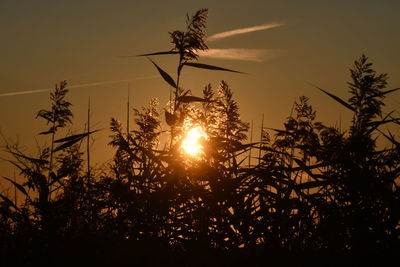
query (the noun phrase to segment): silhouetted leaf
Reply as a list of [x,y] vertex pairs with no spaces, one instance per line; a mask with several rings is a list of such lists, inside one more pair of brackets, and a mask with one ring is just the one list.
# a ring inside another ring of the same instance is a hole
[[10,182],[21,192],[26,196],[28,196],[28,194],[24,187],[11,179],[3,176],[1,177],[3,178]]
[[370,122],[366,125],[370,126],[377,127],[384,124],[392,122],[397,121],[397,119],[390,119],[392,120],[388,120],[374,121]]
[[18,207],[7,197],[0,193],[0,197],[4,200],[4,202],[8,204],[8,206],[12,206],[13,207],[17,210],[18,210]]
[[367,131],[366,135],[370,134],[371,133],[375,130],[381,125],[392,122],[396,122],[399,120],[397,119],[393,119],[387,120],[388,117],[392,117],[390,115],[394,112],[392,111],[381,120],[379,121],[373,121],[368,123],[367,125],[373,127]]
[[64,143],[55,148],[53,152],[56,152],[69,147],[73,145],[83,139],[86,136],[82,136],[81,138],[74,139],[70,141]]
[[38,133],[41,135],[45,135],[50,134],[56,132],[52,129],[50,129],[50,130]]
[[48,162],[47,160],[32,158],[19,153],[13,152],[9,152],[12,154],[17,157],[23,158],[33,163],[38,164],[47,164]]
[[315,174],[310,170],[318,168],[324,167],[328,164],[324,163],[324,162],[309,166],[299,159],[295,158],[292,159],[299,165],[299,168],[294,168],[297,170],[302,170],[306,172],[307,174],[315,179],[318,179],[325,178],[323,175],[319,174]]
[[197,68],[212,70],[226,71],[231,72],[244,74],[246,73],[242,72],[234,70],[224,68],[211,65],[201,63],[189,62],[185,62],[184,65]]
[[291,156],[291,154],[284,151],[280,151],[272,148],[270,147],[260,147],[262,148],[258,148],[265,151],[275,152],[274,153],[285,155],[287,156]]
[[315,87],[323,92],[341,104],[352,111],[355,111],[355,109],[349,104],[345,101],[338,97],[324,90],[323,89],[316,86]]
[[387,135],[383,132],[378,129],[377,129],[381,134],[385,136],[388,140],[398,148],[400,148],[400,143],[396,140],[395,139],[391,133],[389,131],[389,136]]
[[[165,51],[161,52],[157,52],[145,54],[136,55],[139,56],[147,56],[160,55],[164,55],[177,54],[180,52],[176,51]],[[128,57],[133,57],[131,56],[125,56]]]
[[149,59],[157,69],[164,80],[173,87],[175,88],[177,87],[175,82],[171,76],[166,72],[159,67],[155,62],[150,59]]
[[78,134],[74,135],[59,139],[54,141],[56,143],[60,143],[64,142],[66,143],[62,144],[55,148],[53,152],[57,152],[58,151],[66,148],[71,146],[86,137],[93,133],[97,132],[100,130],[96,130],[86,133]]
[[381,94],[381,96],[394,92],[398,90],[400,90],[400,88],[393,88],[395,89],[391,89],[386,91],[381,92],[380,96]]
[[169,126],[173,126],[177,123],[178,119],[175,114],[173,114],[169,112],[166,109],[165,112],[165,117],[166,121]]
[[85,133],[73,135],[63,138],[55,140],[54,142],[56,143],[60,143],[68,141],[76,140],[76,139],[80,140],[88,135],[99,131],[100,130],[95,130],[93,131],[88,132],[90,133]]
[[264,127],[264,129],[267,129],[275,131],[279,133],[279,134],[292,135],[295,133],[284,130],[276,129],[274,128]]
[[233,153],[239,151],[244,150],[250,147],[254,147],[252,146],[259,144],[258,142],[246,144],[242,144],[239,142],[234,142],[234,146],[227,150],[229,151],[226,152]]

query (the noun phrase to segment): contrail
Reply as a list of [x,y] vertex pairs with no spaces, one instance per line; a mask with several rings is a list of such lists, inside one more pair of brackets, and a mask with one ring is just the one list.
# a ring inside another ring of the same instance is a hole
[[[92,83],[76,85],[67,86],[68,90],[70,88],[78,88],[95,86],[99,85],[112,84],[126,82],[130,81],[128,80],[118,80],[114,81],[108,81]],[[46,89],[42,89],[30,90],[14,92],[0,94],[0,97],[9,96],[21,95],[28,94],[45,92],[50,91],[55,89],[53,88],[48,88]]]
[[49,91],[53,89],[36,89],[38,90],[33,90],[23,91],[15,92],[0,94],[0,97],[9,96],[21,95],[26,94],[39,93]]
[[[107,81],[91,83],[77,85],[73,85],[67,86],[68,89],[73,88],[78,88],[96,86],[100,85],[113,84],[128,82],[132,80],[133,79],[129,80],[121,80]],[[21,95],[45,92],[47,92],[55,89],[53,88],[50,88],[46,89],[42,89],[30,90],[14,92],[0,94],[0,97]],[[158,76],[152,76],[150,77],[145,77],[134,79],[135,80],[148,79],[153,78]]]
[[267,23],[269,24],[264,24],[262,25],[244,28],[237,29],[219,33],[212,35],[206,39],[209,41],[212,41],[224,38],[247,33],[257,31],[265,30],[277,27],[284,25],[280,23]]
[[277,55],[283,51],[278,50],[266,49],[257,49],[235,48],[229,48],[227,49],[209,49],[205,51],[199,51],[199,55],[202,57],[215,58],[219,59],[236,60],[246,61],[261,62],[267,59],[269,59]]

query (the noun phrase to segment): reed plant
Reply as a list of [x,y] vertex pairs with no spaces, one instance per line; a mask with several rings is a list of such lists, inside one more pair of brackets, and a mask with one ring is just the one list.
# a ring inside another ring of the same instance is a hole
[[[241,120],[238,105],[227,82],[223,81],[215,88],[209,84],[205,85],[201,96],[196,96],[181,83],[182,71],[185,67],[218,71],[241,72],[199,62],[198,52],[206,50],[205,35],[207,9],[202,9],[186,19],[186,30],[170,32],[172,46],[171,50],[145,54],[172,91],[169,105],[164,110],[163,119],[156,99],[141,109],[134,109],[133,125],[128,121],[126,126],[113,117],[110,124],[110,145],[116,149],[112,162],[103,171],[88,167],[85,174],[81,142],[96,131],[72,134],[56,139],[56,132],[72,122],[71,104],[65,99],[68,91],[66,82],[61,82],[50,95],[51,109],[39,111],[37,116],[44,119],[50,128],[40,134],[52,136],[50,145],[38,150],[36,157],[23,153],[17,145],[7,144],[4,149],[12,156],[9,162],[20,171],[19,183],[8,177],[4,177],[24,198],[17,203],[7,194],[0,194],[0,247],[3,258],[8,263],[48,263],[61,257],[86,258],[90,263],[105,264],[134,263],[191,265],[195,261],[200,265],[244,263],[249,262],[310,264],[307,260],[311,258],[315,261],[334,254],[332,263],[345,264],[358,263],[361,258],[386,257],[399,248],[400,197],[399,182],[400,167],[399,144],[397,137],[384,127],[397,127],[400,121],[393,112],[383,113],[384,98],[400,88],[386,89],[387,75],[376,73],[365,54],[356,60],[350,72],[349,99],[345,100],[321,88],[315,87],[354,114],[349,129],[344,130],[316,121],[316,113],[306,96],[299,97],[293,105],[293,109],[280,130],[262,126],[260,142],[246,142],[249,125]],[[189,130],[198,126],[205,132],[201,140],[202,152],[196,157],[190,157],[182,151],[182,146]],[[161,68],[152,58],[161,55],[179,56],[175,78]],[[377,144],[377,137],[387,139],[385,148]],[[249,160],[247,156],[251,149],[258,156]],[[162,131],[161,126],[164,120],[170,130]],[[159,144],[166,133],[169,139],[165,144]],[[25,255],[16,260],[18,254]]]

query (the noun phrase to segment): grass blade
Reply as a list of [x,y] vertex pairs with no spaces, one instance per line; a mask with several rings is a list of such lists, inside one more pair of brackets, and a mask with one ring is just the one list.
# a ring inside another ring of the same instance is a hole
[[0,193],[0,197],[2,198],[4,202],[8,204],[8,205],[13,207],[17,210],[18,210],[17,206],[7,197]]
[[38,135],[45,135],[50,134],[56,132],[52,129],[50,129],[50,130],[38,133],[40,134]]
[[389,90],[385,91],[380,94],[381,96],[394,92],[398,90],[400,90],[400,88],[396,88]]
[[313,85],[315,87],[323,92],[344,106],[352,111],[355,111],[355,109],[349,104],[345,101],[338,97],[332,94],[317,86]]
[[211,65],[201,63],[187,62],[182,65],[186,65],[192,67],[204,69],[213,70],[225,71],[244,74],[246,73],[234,70],[224,68]]
[[100,130],[93,130],[95,131],[91,131],[88,133],[78,134],[69,136],[64,138],[58,139],[53,142],[58,143],[62,143],[64,142],[73,140],[78,139],[80,140],[81,139],[89,134],[95,133],[96,132]]
[[157,69],[164,80],[173,87],[175,88],[177,87],[175,82],[171,76],[166,72],[159,67],[155,62],[150,59],[149,59]]
[[73,145],[83,139],[85,136],[80,137],[82,138],[78,138],[64,143],[55,148],[53,152],[56,152],[69,147]]
[[[139,56],[147,56],[162,55],[176,54],[180,53],[176,51],[164,51],[160,52],[157,52],[145,54],[136,55]],[[128,57],[130,57],[129,55]]]
[[395,139],[389,130],[389,135],[386,134],[378,129],[377,129],[381,134],[389,140],[392,144],[396,146],[396,148],[399,148],[400,147],[400,143],[396,140]]
[[17,157],[26,159],[27,160],[33,163],[38,164],[46,164],[49,162],[46,160],[33,158],[26,156],[25,155],[13,152],[9,152],[12,154]]
[[11,179],[3,176],[1,177],[3,178],[10,182],[21,192],[26,196],[28,196],[28,194],[24,187]]

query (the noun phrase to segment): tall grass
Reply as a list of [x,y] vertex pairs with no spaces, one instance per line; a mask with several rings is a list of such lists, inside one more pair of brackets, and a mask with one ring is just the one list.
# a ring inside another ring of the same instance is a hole
[[[216,71],[234,71],[229,69],[199,63],[197,51],[207,49],[203,31],[206,24],[207,10],[203,8],[187,19],[185,31],[170,32],[173,46],[171,50],[146,54],[141,56],[175,55],[179,57],[176,80],[149,57],[151,62],[173,92],[169,109],[164,109],[165,121],[170,127],[168,144],[163,151],[159,149],[162,119],[156,99],[140,110],[134,109],[134,128],[128,120],[126,128],[116,119],[110,119],[110,145],[115,148],[115,155],[107,170],[90,169],[88,153],[86,159],[87,173],[84,172],[85,161],[80,143],[94,132],[88,127],[86,132],[55,139],[56,130],[72,123],[65,81],[51,93],[52,109],[39,111],[38,116],[45,119],[51,128],[41,134],[51,134],[51,144],[38,152],[37,156],[24,155],[14,144],[4,147],[12,157],[10,163],[19,170],[25,182],[17,183],[12,179],[5,177],[23,196],[24,200],[17,204],[8,196],[1,194],[0,224],[1,256],[7,263],[50,263],[58,257],[84,257],[94,263],[133,263],[137,262],[175,264],[188,263],[210,264],[204,259],[227,260],[233,264],[240,257],[249,260],[272,261],[286,262],[278,257],[289,254],[294,262],[307,256],[320,257],[327,251],[336,253],[338,262],[358,253],[383,256],[399,247],[400,198],[399,189],[400,158],[399,141],[382,127],[399,124],[399,118],[394,117],[393,113],[383,114],[384,97],[398,89],[386,90],[386,75],[376,73],[366,56],[362,55],[353,65],[349,87],[350,98],[346,101],[320,88],[328,96],[354,113],[350,128],[344,131],[315,121],[316,114],[307,97],[300,97],[293,106],[293,111],[284,123],[282,129],[272,129],[262,125],[260,143],[246,143],[249,124],[241,121],[239,109],[227,82],[222,81],[216,90],[209,84],[205,86],[201,97],[192,95],[180,82],[182,68],[192,67]],[[203,141],[204,153],[199,159],[188,158],[179,150],[187,125],[200,124],[209,136]],[[377,135],[387,139],[387,148],[378,147],[376,142]],[[258,157],[253,165],[247,162],[249,149]]]

